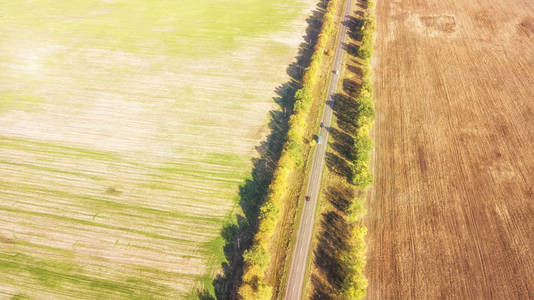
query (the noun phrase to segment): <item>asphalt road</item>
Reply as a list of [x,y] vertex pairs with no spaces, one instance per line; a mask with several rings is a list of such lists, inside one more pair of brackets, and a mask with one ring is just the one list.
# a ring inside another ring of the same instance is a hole
[[338,43],[336,47],[335,54],[330,81],[326,97],[327,104],[325,105],[321,120],[324,126],[320,128],[318,135],[322,137],[322,143],[317,145],[313,155],[313,159],[306,191],[306,195],[310,197],[309,202],[305,202],[302,211],[294,250],[290,267],[288,281],[284,299],[289,300],[301,300],[305,273],[307,265],[307,260],[313,231],[314,219],[318,198],[324,165],[328,139],[328,128],[330,127],[333,113],[334,95],[336,94],[340,78],[340,75],[335,73],[335,70],[340,70],[344,51],[343,47],[345,40],[350,12],[350,7],[352,7],[352,0],[347,0],[344,10],[344,16],[340,31]]

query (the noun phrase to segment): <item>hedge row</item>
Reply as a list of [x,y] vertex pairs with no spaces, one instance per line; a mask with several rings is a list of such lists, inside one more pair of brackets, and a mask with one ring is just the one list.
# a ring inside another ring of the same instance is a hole
[[353,149],[353,169],[352,176],[353,182],[358,188],[364,189],[373,183],[373,178],[369,169],[370,155],[372,148],[372,141],[369,135],[369,131],[373,124],[375,115],[373,99],[373,91],[371,79],[371,69],[370,62],[372,54],[374,33],[376,26],[374,14],[374,3],[369,1],[367,10],[361,30],[362,36],[362,41],[357,55],[362,59],[362,82],[361,87],[356,97],[356,101],[357,109],[353,121],[357,129]]
[[340,256],[342,265],[345,267],[345,276],[341,292],[343,299],[351,300],[362,299],[366,296],[367,280],[364,274],[366,245],[365,240],[367,229],[361,219],[366,212],[364,206],[365,198],[356,198],[351,204],[345,217],[345,221],[349,229],[350,236],[346,248],[342,249]]
[[[372,184],[373,178],[369,168],[370,156],[373,144],[369,133],[374,121],[375,113],[374,109],[370,62],[372,55],[375,27],[374,2],[368,0],[368,7],[361,30],[362,36],[362,42],[357,55],[362,61],[362,82],[361,87],[355,98],[357,107],[353,122],[356,127],[353,150],[353,182],[359,189],[363,190]],[[341,293],[343,299],[363,299],[366,293],[367,281],[364,274],[365,260],[365,237],[367,230],[362,221],[365,211],[364,205],[365,199],[359,198],[353,200],[345,216],[345,220],[349,228],[350,235],[347,247],[343,249],[338,256],[345,267],[346,274]]]
[[295,93],[295,101],[292,115],[289,121],[289,129],[284,147],[263,205],[260,209],[258,231],[255,235],[252,247],[244,252],[244,270],[239,295],[244,299],[252,299],[256,300],[268,299],[272,298],[272,287],[266,282],[265,273],[271,261],[270,251],[272,244],[272,237],[276,226],[285,207],[283,201],[286,195],[290,173],[303,163],[304,149],[304,136],[307,126],[306,120],[313,101],[312,93],[318,80],[320,68],[328,39],[334,34],[334,16],[338,0],[330,0],[323,18],[322,26],[311,58],[310,65],[306,68],[302,81],[302,88]]

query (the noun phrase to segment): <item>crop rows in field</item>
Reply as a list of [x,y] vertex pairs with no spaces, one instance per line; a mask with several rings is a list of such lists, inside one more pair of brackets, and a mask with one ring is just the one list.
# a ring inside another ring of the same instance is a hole
[[212,1],[189,3],[184,8],[171,1],[87,1],[75,5],[42,1],[10,3],[0,7],[0,69],[0,129],[0,295],[26,295],[39,298],[118,298],[185,297],[202,282],[207,284],[223,259],[220,229],[239,200],[239,186],[250,171],[251,158],[257,155],[255,148],[265,136],[276,87],[288,79],[284,69],[291,62],[299,44],[310,2],[286,4],[281,1],[233,1],[223,8]]

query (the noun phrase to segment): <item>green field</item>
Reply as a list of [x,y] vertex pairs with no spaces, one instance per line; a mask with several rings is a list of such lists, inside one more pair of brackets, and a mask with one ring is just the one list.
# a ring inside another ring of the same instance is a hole
[[239,186],[250,173],[252,158],[258,155],[255,149],[268,133],[269,111],[276,108],[273,99],[276,88],[288,80],[285,68],[294,60],[306,26],[305,20],[313,5],[313,1],[215,0],[186,1],[180,0],[0,1],[0,298],[71,299],[139,299],[186,298],[217,272],[221,262],[220,229],[234,209],[238,209]]

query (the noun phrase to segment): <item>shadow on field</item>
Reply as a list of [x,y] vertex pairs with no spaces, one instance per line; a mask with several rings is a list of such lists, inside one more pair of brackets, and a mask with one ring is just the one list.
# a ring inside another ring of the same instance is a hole
[[356,106],[354,99],[343,94],[339,93],[334,95],[335,99],[334,106],[334,111],[338,128],[332,127],[328,128],[330,135],[330,146],[329,150],[326,154],[326,164],[330,171],[350,181],[352,175],[352,171],[349,162],[353,157],[352,151],[354,142],[353,136],[347,133],[355,132],[356,129],[350,117],[355,115],[354,111]]
[[[355,196],[353,188],[349,185],[352,175],[351,167],[349,162],[353,159],[353,152],[354,134],[357,129],[352,119],[357,113],[357,100],[351,95],[356,95],[361,87],[362,70],[356,56],[359,49],[361,37],[361,27],[363,23],[363,15],[362,11],[356,11],[346,24],[350,27],[348,34],[350,38],[343,47],[348,54],[345,76],[343,80],[343,92],[335,95],[333,107],[337,127],[328,128],[331,137],[329,150],[326,154],[326,164],[330,171],[345,179],[347,184],[335,184],[328,185],[323,193],[323,199],[331,204],[331,208],[321,215],[322,230],[318,235],[318,241],[314,253],[314,264],[315,270],[311,276],[311,285],[312,289],[311,298],[315,300],[332,299],[339,299],[339,292],[342,288],[345,272],[342,262],[336,255],[347,246],[349,234],[347,225],[343,217]],[[358,1],[358,5],[361,9],[366,7],[365,1]]]
[[[343,93],[339,93],[334,96],[333,110],[335,115],[338,129],[332,127],[328,129],[331,136],[331,148],[326,155],[326,164],[330,171],[345,178],[348,182],[352,176],[352,171],[348,162],[353,159],[352,154],[354,139],[351,134],[357,131],[352,118],[356,115],[357,103],[351,95],[355,95],[359,91],[361,82],[362,70],[356,57],[359,49],[361,38],[361,27],[363,23],[363,11],[356,11],[344,24],[348,26],[348,34],[350,38],[344,45],[344,49],[349,57],[347,58],[346,75],[342,82]],[[359,7],[366,7],[364,1],[358,1]]]
[[[224,254],[227,261],[222,264],[222,272],[216,276],[213,282],[216,299],[238,299],[237,291],[240,285],[243,268],[243,252],[251,246],[254,235],[257,231],[259,209],[263,201],[281,152],[288,128],[288,120],[292,112],[295,92],[300,88],[300,81],[305,69],[309,64],[314,45],[319,33],[321,22],[325,9],[321,0],[317,5],[312,14],[307,20],[307,28],[294,63],[288,66],[286,72],[291,77],[289,81],[276,88],[277,96],[272,99],[280,107],[270,112],[271,120],[269,125],[270,133],[266,140],[256,147],[260,157],[253,159],[253,169],[250,177],[239,188],[239,204],[243,213],[237,215],[237,223],[230,223],[225,225],[221,232],[224,242]],[[206,289],[195,292],[200,300],[215,299]]]
[[324,194],[324,199],[332,204],[336,209],[326,212],[321,215],[321,225],[323,229],[319,234],[318,243],[314,251],[314,264],[317,271],[312,274],[311,279],[313,290],[311,295],[311,299],[335,299],[343,284],[343,280],[345,276],[343,266],[337,256],[339,251],[347,247],[347,241],[349,236],[348,227],[344,219],[343,215],[354,195],[353,189],[342,186],[329,186]]

